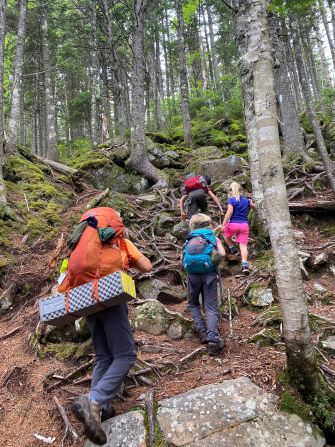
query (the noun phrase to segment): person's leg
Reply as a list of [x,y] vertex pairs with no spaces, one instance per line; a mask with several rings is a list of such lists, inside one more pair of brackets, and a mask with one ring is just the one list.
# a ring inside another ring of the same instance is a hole
[[188,301],[189,307],[195,326],[196,332],[197,330],[198,335],[202,333],[206,333],[207,330],[206,325],[202,317],[200,306],[199,297],[201,293],[203,298],[202,274],[188,274]]
[[93,348],[95,355],[95,363],[92,376],[91,387],[92,388],[96,385],[103,376],[113,360],[113,358],[108,346],[107,339],[105,334],[103,321],[99,317],[100,312],[87,317],[87,321],[91,332]]
[[203,275],[202,282],[203,280],[203,296],[204,304],[206,312],[207,328],[207,336],[208,342],[216,343],[219,339],[218,324],[218,286],[217,288],[218,280],[216,272],[211,272]]
[[192,216],[198,213],[198,206],[196,198],[196,191],[191,191],[188,195],[186,202],[187,214],[188,219],[191,219]]
[[136,358],[136,350],[133,336],[128,317],[127,305],[119,305],[105,310],[100,314],[103,321],[105,334],[109,350],[112,354],[113,360],[101,378],[91,389],[90,395],[91,399],[97,402],[104,408],[108,405],[109,401],[115,397],[121,384],[128,372],[135,362]]
[[241,260],[242,272],[248,274],[249,272],[248,255],[248,251],[249,229],[249,225],[245,223],[246,224],[239,224],[239,228],[237,234],[236,241],[239,243],[241,255]]
[[229,249],[230,253],[235,254],[239,253],[237,248],[232,240],[232,236],[236,233],[234,233],[233,224],[229,223],[228,222],[225,226],[224,231],[224,239]]
[[197,190],[198,194],[197,197],[198,209],[201,211],[199,212],[206,214],[208,211],[207,193],[203,190]]

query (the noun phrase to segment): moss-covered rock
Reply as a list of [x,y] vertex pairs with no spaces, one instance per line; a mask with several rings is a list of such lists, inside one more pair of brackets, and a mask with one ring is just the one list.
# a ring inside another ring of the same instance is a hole
[[80,344],[76,343],[49,343],[41,349],[40,354],[42,358],[48,355],[54,356],[57,360],[62,361],[73,359],[79,359],[87,356],[93,352],[91,340],[90,339]]
[[279,405],[280,410],[291,414],[295,414],[301,417],[305,421],[312,421],[313,417],[313,413],[312,413],[310,405],[306,404],[297,394],[292,391],[284,390],[280,396]]
[[280,335],[275,328],[265,328],[259,332],[258,333],[251,336],[248,340],[249,342],[259,344],[257,345],[264,346],[269,346],[274,345],[280,342],[281,341],[281,337]]

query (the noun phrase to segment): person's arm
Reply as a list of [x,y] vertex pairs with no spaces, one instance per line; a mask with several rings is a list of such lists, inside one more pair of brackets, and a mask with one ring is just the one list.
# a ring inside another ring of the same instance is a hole
[[142,273],[147,273],[152,271],[153,267],[151,262],[146,256],[142,255],[142,256],[132,262],[132,266]]
[[187,195],[183,195],[180,200],[179,204],[180,208],[181,216],[182,219],[186,219],[186,215],[184,207],[184,204],[187,198]]
[[224,256],[225,258],[226,254],[225,250],[219,238],[217,238],[216,243],[217,243],[217,247],[218,251],[223,258]]
[[208,194],[214,202],[217,205],[219,209],[221,214],[223,214],[223,210],[220,202],[216,195],[209,189],[207,190]]
[[254,201],[250,200],[249,201],[249,207],[253,209],[256,209],[256,204],[252,202]]
[[230,219],[233,213],[233,205],[229,204],[228,203],[228,208],[223,221],[222,225],[221,227],[223,231],[224,227]]

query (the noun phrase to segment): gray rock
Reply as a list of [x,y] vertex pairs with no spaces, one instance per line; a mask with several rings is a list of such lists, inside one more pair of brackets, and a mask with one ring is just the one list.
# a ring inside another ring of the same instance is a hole
[[171,398],[160,401],[157,419],[166,440],[176,446],[191,445],[194,441],[205,438],[216,432],[224,430],[261,416],[272,415],[275,410],[274,402],[277,398],[273,395],[265,392],[247,378],[243,377],[238,379],[230,380],[214,385],[206,385]]
[[224,159],[219,159],[215,160],[207,161],[200,163],[200,172],[204,175],[209,175],[213,182],[218,181],[222,182],[242,172],[243,170],[242,159],[240,157],[232,155]]
[[5,313],[12,308],[13,304],[14,292],[14,288],[12,285],[4,291],[0,297],[0,315]]
[[271,288],[257,287],[253,287],[248,291],[248,296],[250,300],[252,305],[258,307],[265,307],[270,305],[274,300],[272,290]]
[[[104,447],[146,447],[146,433],[143,414],[138,411],[134,411],[117,416],[102,423],[102,425],[107,435],[107,442]],[[86,441],[85,447],[96,447],[96,445],[90,441]]]
[[295,230],[293,230],[294,236],[296,240],[303,240],[305,239],[305,235],[303,231]]
[[[134,328],[154,335],[159,335],[165,333],[173,339],[179,339],[192,334],[193,321],[184,317],[178,312],[171,311],[164,306],[159,302],[155,300],[149,300],[142,304],[137,306],[136,305],[133,321]],[[169,328],[173,326],[171,330]]]
[[158,214],[157,213],[155,220],[155,231],[158,236],[163,236],[173,228],[175,220],[171,215],[167,213],[162,212]]
[[331,336],[321,342],[321,344],[322,348],[327,350],[334,354],[335,354],[335,336]]
[[180,156],[176,151],[167,151],[165,152],[165,156],[167,156],[169,158],[173,160],[176,160],[181,157]]
[[178,239],[181,240],[185,239],[190,230],[189,229],[189,224],[188,222],[184,220],[175,225],[174,226],[171,231],[171,234]]
[[311,255],[307,252],[299,250],[298,249],[298,254],[304,264],[307,260],[309,260],[310,259]]
[[239,174],[224,181],[220,186],[220,191],[221,189],[225,192],[228,193],[231,183],[234,181],[238,182],[244,189],[245,190],[251,192],[252,188],[251,184],[251,180],[249,176],[245,174]]
[[230,429],[217,432],[207,438],[191,443],[192,447],[217,447],[219,446],[232,447],[324,447],[325,441],[318,433],[314,433],[310,424],[303,422],[298,416],[291,414],[279,414],[268,418],[262,417],[255,421],[244,423]]
[[318,255],[317,255],[314,260],[313,264],[314,266],[318,266],[326,264],[328,261],[328,259],[329,257],[327,253],[322,253]]
[[144,299],[156,299],[164,303],[179,303],[187,298],[187,292],[179,290],[179,289],[172,286],[169,286],[165,283],[157,279],[150,279],[139,282],[137,286],[140,297]]
[[232,380],[228,380],[218,384],[203,386],[171,398],[160,401],[157,419],[165,439],[170,444],[175,446],[206,447],[305,447],[321,447],[325,446],[325,441],[318,433],[314,431],[311,425],[302,421],[298,416],[278,412],[275,405],[277,397],[264,391],[245,377]]
[[327,292],[327,289],[319,283],[314,283],[314,289],[318,292],[322,294]]
[[197,158],[204,160],[213,159],[218,159],[223,157],[223,153],[215,146],[203,146],[193,150],[193,151],[192,155]]
[[136,198],[136,202],[140,204],[145,206],[148,205],[148,206],[156,204],[161,202],[161,199],[159,195],[153,194],[147,194],[145,195],[140,195]]

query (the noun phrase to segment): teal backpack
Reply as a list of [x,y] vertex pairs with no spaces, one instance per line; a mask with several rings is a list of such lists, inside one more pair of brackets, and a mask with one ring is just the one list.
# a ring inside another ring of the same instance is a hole
[[204,228],[192,231],[188,236],[183,248],[183,267],[188,273],[195,274],[201,274],[215,271],[216,267],[218,263],[213,264],[212,256],[213,250],[217,251],[216,242],[216,237],[213,230]]

